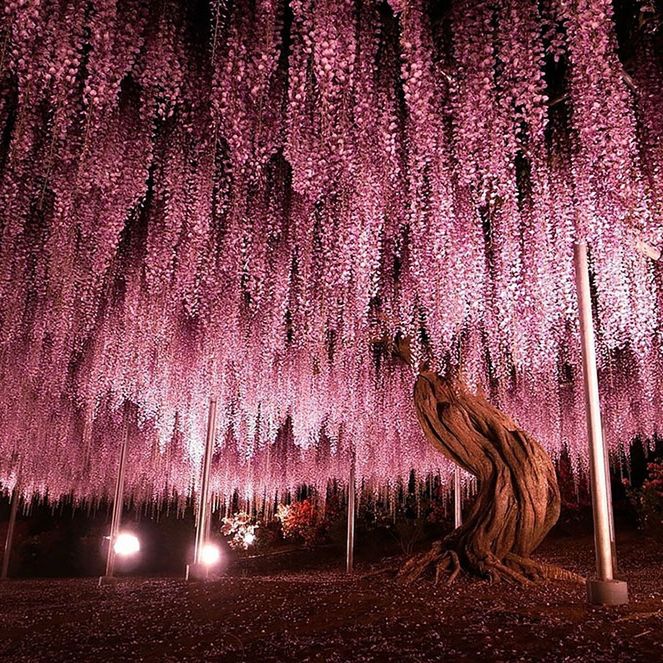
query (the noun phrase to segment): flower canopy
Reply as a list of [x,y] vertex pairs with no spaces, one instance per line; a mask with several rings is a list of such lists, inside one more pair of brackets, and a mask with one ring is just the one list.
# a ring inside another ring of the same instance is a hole
[[[187,491],[197,482],[209,397],[217,398],[220,412],[212,477],[215,491],[261,493],[345,476],[353,453],[360,477],[387,482],[414,470],[446,472],[446,461],[424,441],[411,405],[413,376],[422,361],[441,371],[456,370],[536,436],[553,455],[566,446],[579,465],[585,453],[581,360],[572,254],[577,238],[589,242],[605,428],[612,449],[660,429],[662,268],[635,248],[640,241],[659,247],[663,238],[663,85],[659,17],[647,0],[620,3],[618,16],[609,0],[390,0],[2,0],[0,30],[0,481],[10,484],[21,470],[27,490],[87,497],[105,493],[112,484],[119,441],[129,434],[130,488],[138,498]],[[414,367],[396,365],[381,340],[409,338]]]

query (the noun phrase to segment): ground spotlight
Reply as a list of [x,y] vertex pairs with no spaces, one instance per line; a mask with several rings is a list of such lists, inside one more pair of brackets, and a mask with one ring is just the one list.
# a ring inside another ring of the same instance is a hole
[[212,566],[218,563],[220,559],[221,555],[220,548],[216,545],[212,543],[205,543],[202,547],[200,551],[200,562],[208,566]]
[[140,543],[138,538],[130,533],[125,532],[118,534],[113,546],[115,554],[123,557],[132,555],[140,551]]

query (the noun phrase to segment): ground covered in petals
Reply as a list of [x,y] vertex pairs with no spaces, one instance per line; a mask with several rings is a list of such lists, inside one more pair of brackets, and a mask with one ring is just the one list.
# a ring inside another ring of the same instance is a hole
[[[15,661],[157,660],[162,661],[427,661],[452,660],[531,661],[659,661],[663,647],[663,548],[651,540],[632,537],[619,544],[621,575],[628,580],[632,600],[628,606],[607,609],[591,608],[584,603],[583,588],[559,583],[524,588],[502,583],[495,585],[462,577],[450,587],[423,581],[408,588],[397,583],[390,573],[375,573],[382,568],[360,563],[355,577],[346,577],[328,551],[292,554],[289,558],[256,560],[233,567],[219,580],[190,585],[179,579],[121,579],[116,586],[98,589],[94,579],[11,581],[0,586],[0,659]],[[561,539],[545,543],[538,558],[586,574],[592,567],[591,540]]]

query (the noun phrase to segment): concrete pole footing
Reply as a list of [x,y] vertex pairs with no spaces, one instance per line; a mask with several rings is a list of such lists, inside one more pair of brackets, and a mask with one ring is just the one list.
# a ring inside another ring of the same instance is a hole
[[628,603],[628,595],[627,582],[618,580],[609,580],[587,579],[587,595],[589,604],[610,606],[621,605]]
[[185,579],[188,581],[195,581],[206,580],[210,578],[209,568],[207,565],[200,563],[194,563],[187,565]]
[[99,577],[98,583],[98,587],[107,586],[113,586],[117,584],[118,580],[115,576],[104,575]]

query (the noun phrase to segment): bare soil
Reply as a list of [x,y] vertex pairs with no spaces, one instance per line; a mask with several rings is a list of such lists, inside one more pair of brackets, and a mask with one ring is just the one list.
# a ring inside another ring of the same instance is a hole
[[[0,659],[10,661],[344,661],[619,661],[663,661],[663,547],[649,539],[631,536],[619,543],[621,576],[629,582],[631,604],[610,609],[587,606],[583,587],[558,582],[523,588],[503,582],[495,585],[461,576],[451,587],[424,581],[409,587],[401,586],[390,573],[374,573],[383,567],[361,564],[352,578],[343,574],[337,551],[308,551],[291,555],[287,562],[268,557],[236,565],[218,580],[191,584],[175,578],[122,578],[116,586],[97,588],[95,579],[19,580],[0,584]],[[545,543],[536,558],[588,575],[593,567],[591,538],[556,538]],[[380,564],[395,567],[396,559]]]

